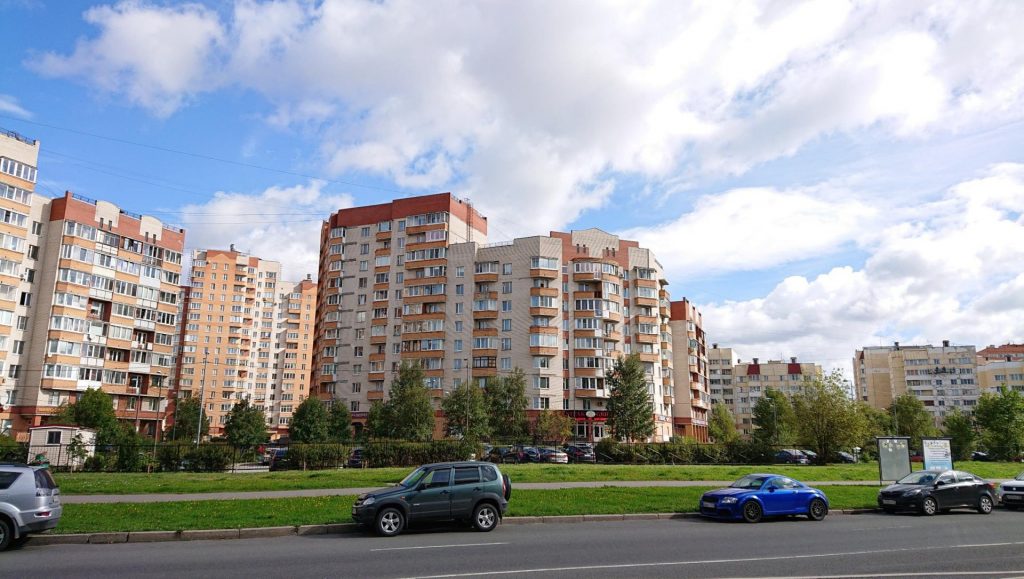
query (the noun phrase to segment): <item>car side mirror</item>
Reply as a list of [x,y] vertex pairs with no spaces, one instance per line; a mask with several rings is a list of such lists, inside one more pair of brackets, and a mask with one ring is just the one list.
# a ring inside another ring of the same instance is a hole
[[943,481],[939,480],[941,481],[936,481],[936,483],[934,485],[936,488],[942,486],[943,486],[947,483],[944,481]]
[[422,491],[426,489],[427,488],[427,484],[422,482],[418,484],[416,488],[417,491]]
[[768,492],[773,493],[777,490],[777,487],[773,486],[770,486],[767,488]]

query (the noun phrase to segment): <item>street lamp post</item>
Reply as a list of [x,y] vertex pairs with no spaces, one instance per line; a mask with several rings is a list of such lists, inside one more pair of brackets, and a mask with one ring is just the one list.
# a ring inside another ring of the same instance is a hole
[[467,389],[466,392],[467,396],[466,403],[466,426],[463,438],[465,439],[469,437],[470,423],[470,399],[473,393],[471,390],[469,360],[464,358],[464,363],[466,367],[466,373],[467,377],[466,382]]
[[162,423],[162,419],[160,418],[161,410],[165,411],[165,407],[161,408],[164,402],[162,392],[164,385],[164,377],[162,373],[158,373],[159,378],[160,378],[158,387],[159,393],[157,412],[157,419],[154,427],[153,448],[154,458],[156,455],[158,439],[162,429],[160,427]]
[[199,399],[199,411],[197,425],[196,445],[198,448],[201,438],[201,428],[204,416],[205,396],[205,381],[208,357],[208,348],[204,348],[204,353],[201,380],[201,389]]

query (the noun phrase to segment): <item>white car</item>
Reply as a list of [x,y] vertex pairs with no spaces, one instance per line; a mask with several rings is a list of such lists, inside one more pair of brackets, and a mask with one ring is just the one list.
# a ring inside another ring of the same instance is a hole
[[0,551],[23,544],[29,534],[54,529],[58,524],[62,514],[59,489],[47,468],[14,463],[0,463]]
[[1020,507],[1024,507],[1024,473],[1020,473],[1014,480],[1005,482],[1000,485],[998,492],[1000,503],[1007,507],[1008,509],[1015,510]]

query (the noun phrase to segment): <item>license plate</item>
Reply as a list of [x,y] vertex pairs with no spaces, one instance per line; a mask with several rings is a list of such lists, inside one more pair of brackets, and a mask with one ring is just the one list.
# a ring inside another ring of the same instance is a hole
[[357,511],[356,507],[352,507],[352,515],[355,516],[357,512]]
[[716,507],[716,503],[712,501],[703,501],[703,506],[706,508],[714,508]]
[[1003,500],[1006,501],[1018,501],[1022,500],[1022,496],[1020,495],[1004,495]]
[[883,504],[888,505],[895,505],[897,501],[889,499],[884,499],[882,502]]

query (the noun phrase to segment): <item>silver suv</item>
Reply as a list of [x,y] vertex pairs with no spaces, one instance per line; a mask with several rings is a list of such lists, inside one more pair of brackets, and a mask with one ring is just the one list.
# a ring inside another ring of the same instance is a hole
[[0,463],[0,552],[11,546],[21,546],[27,539],[28,534],[53,529],[58,525],[62,512],[59,489],[47,468],[20,464]]

